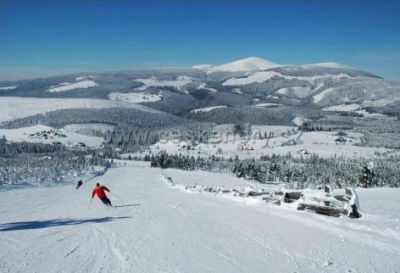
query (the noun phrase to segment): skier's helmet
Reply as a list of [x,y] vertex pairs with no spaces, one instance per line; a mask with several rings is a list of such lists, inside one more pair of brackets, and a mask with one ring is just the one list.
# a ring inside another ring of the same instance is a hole
[[100,186],[100,183],[96,183],[96,186]]

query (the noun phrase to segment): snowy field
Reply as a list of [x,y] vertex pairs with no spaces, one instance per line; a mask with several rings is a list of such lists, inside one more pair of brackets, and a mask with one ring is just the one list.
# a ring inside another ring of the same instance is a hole
[[209,112],[214,110],[216,109],[220,109],[227,108],[227,106],[226,105],[222,105],[220,106],[215,106],[200,108],[192,110],[191,113],[192,113]]
[[4,90],[3,91],[13,90],[17,88],[17,86],[2,86],[1,88],[0,86],[0,91]]
[[66,126],[65,128],[57,129],[44,125],[33,125],[35,126],[26,127],[15,129],[0,129],[0,136],[5,136],[7,140],[14,142],[37,142],[49,144],[56,142],[63,144],[70,147],[79,144],[77,143],[82,143],[87,146],[97,148],[101,146],[104,140],[103,138],[94,136],[90,136],[82,134],[77,133],[74,126]]
[[[75,83],[62,83],[56,86],[53,86],[47,90],[50,92],[63,92],[75,89],[85,89],[97,86],[98,84],[92,80],[82,80],[84,81],[79,81]],[[83,79],[80,77],[78,77],[77,80],[79,79]]]
[[[210,272],[400,272],[400,218],[398,214],[400,199],[400,189],[375,189],[358,191],[363,215],[359,220],[346,217],[336,218],[282,208],[258,202],[241,203],[208,194],[190,193],[172,188],[161,179],[162,169],[152,169],[141,163],[130,163],[130,165],[109,170],[103,177],[99,177],[82,186],[77,192],[72,185],[56,187],[21,189],[0,192],[0,272]],[[168,170],[167,175],[180,182],[190,184],[205,181],[212,184],[236,185],[244,182],[229,175]],[[105,183],[115,195],[109,196],[118,209],[106,208],[96,198],[89,209],[91,189],[96,182]]]
[[163,97],[162,95],[146,94],[148,93],[139,92],[125,93],[117,92],[113,92],[108,95],[108,96],[111,100],[120,101],[124,101],[132,103],[140,103],[153,102],[160,101]]
[[159,87],[168,86],[173,87],[179,90],[183,88],[186,85],[192,82],[193,80],[191,77],[187,76],[180,76],[175,80],[160,80],[154,77],[153,78],[141,79],[136,79],[134,80],[143,83],[143,86],[136,88],[136,90],[144,90],[148,88],[149,87]]
[[13,120],[14,119],[21,118],[37,114],[44,113],[60,109],[83,108],[101,108],[124,107],[134,108],[139,110],[156,112],[157,111],[140,105],[124,102],[99,99],[65,98],[33,98],[11,97],[0,97],[0,122]]
[[[307,81],[311,83],[322,80],[329,79],[337,80],[347,78],[352,78],[348,74],[342,73],[336,75],[330,74],[311,76],[308,77],[304,76],[296,77],[285,75],[281,73],[274,71],[257,71],[259,72],[250,73],[246,77],[232,78],[227,80],[222,83],[223,86],[236,86],[245,85],[253,83],[258,83],[265,82],[275,77],[283,78],[289,80],[297,79]],[[317,102],[320,100],[314,97],[314,101]],[[321,100],[325,94],[320,97]],[[304,95],[306,93],[300,92]]]
[[[195,145],[188,141],[179,141],[176,139],[170,139],[162,140],[150,147],[151,151],[156,153],[161,151],[165,151],[170,154],[181,154],[207,157],[212,154],[227,158],[232,157],[237,155],[241,158],[256,158],[265,155],[279,154],[280,155],[286,155],[290,153],[294,156],[317,154],[321,157],[339,156],[356,158],[359,157],[376,157],[376,152],[383,153],[394,150],[384,148],[357,146],[360,144],[363,134],[360,133],[348,132],[344,138],[345,142],[341,143],[337,142],[338,136],[338,131],[299,132],[297,127],[283,126],[267,126],[257,125],[252,127],[252,135],[249,137],[240,137],[227,134],[227,132],[219,131],[206,143],[202,143]],[[273,137],[266,139],[258,139],[266,134],[268,135],[273,133]],[[184,148],[188,146],[192,146],[190,150]],[[205,108],[202,108],[202,111],[209,110]],[[195,111],[200,111],[200,109],[196,109]]]

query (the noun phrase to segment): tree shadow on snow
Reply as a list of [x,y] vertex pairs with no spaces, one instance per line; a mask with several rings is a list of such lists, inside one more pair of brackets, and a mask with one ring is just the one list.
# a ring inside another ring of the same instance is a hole
[[89,223],[102,223],[109,222],[117,220],[130,218],[132,217],[102,217],[104,218],[84,219],[58,219],[38,221],[15,222],[0,224],[0,232],[11,231],[22,230],[39,229],[51,227],[77,225]]

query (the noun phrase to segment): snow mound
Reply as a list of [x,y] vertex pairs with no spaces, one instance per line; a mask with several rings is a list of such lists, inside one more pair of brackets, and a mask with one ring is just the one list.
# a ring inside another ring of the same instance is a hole
[[92,80],[83,80],[85,81],[81,81],[74,83],[62,83],[56,86],[52,86],[52,87],[48,89],[48,92],[63,92],[75,89],[85,89],[97,86],[98,84]]
[[208,69],[208,73],[219,72],[238,72],[247,71],[251,72],[263,70],[280,66],[280,65],[264,59],[256,57],[250,57],[242,59],[236,61],[217,66],[212,67]]
[[[226,188],[223,186],[208,186],[196,184],[190,185],[177,184],[169,175],[161,174],[162,180],[171,187],[189,192],[197,193],[210,194],[215,197],[215,196],[241,202],[247,204],[264,203],[281,206],[292,209],[299,210],[305,210],[329,216],[334,216],[338,217],[344,215],[354,218],[361,218],[359,201],[355,190],[350,188],[346,188],[344,193],[334,195],[330,186],[325,186],[324,190],[305,189],[301,190],[290,190],[282,188],[278,189],[268,189],[250,186],[244,187],[237,186],[234,188]],[[357,208],[352,208],[353,205]]]

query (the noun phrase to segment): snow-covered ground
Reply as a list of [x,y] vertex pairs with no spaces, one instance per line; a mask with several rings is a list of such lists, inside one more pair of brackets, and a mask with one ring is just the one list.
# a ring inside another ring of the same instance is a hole
[[0,86],[0,91],[4,91],[13,90],[17,88],[17,86],[2,86],[1,88]]
[[154,77],[153,78],[139,79],[134,79],[137,81],[143,83],[143,86],[136,88],[136,90],[144,90],[148,88],[149,87],[159,87],[168,86],[173,87],[179,90],[183,88],[186,85],[193,82],[192,78],[188,76],[181,76],[174,80],[161,80]]
[[313,76],[297,76],[297,77],[285,75],[281,73],[274,71],[257,71],[259,72],[249,73],[246,77],[232,78],[224,81],[222,85],[227,86],[234,86],[245,85],[253,83],[259,83],[267,81],[274,77],[285,78],[283,79],[292,80],[294,79],[307,81],[310,83],[315,83],[318,79],[318,81],[330,79],[331,80],[336,80],[348,78],[353,78],[345,73],[333,74],[329,74]]
[[[21,189],[0,192],[0,273],[31,272],[238,272],[400,272],[400,218],[398,214],[400,201],[400,189],[374,189],[358,191],[363,215],[359,220],[346,217],[336,218],[287,209],[260,202],[237,202],[202,193],[190,193],[172,188],[161,179],[162,169],[152,169],[141,163],[132,163],[128,166],[111,169],[102,177],[98,177],[76,190],[73,185],[56,187]],[[168,170],[167,175],[180,182],[188,184],[201,183],[233,185],[242,181],[229,175]],[[111,190],[110,198],[118,208],[106,208],[96,198],[89,207],[91,190],[95,182],[105,183]]]
[[64,129],[80,134],[85,135],[93,135],[93,131],[99,132],[103,134],[107,133],[109,131],[113,131],[116,127],[113,125],[98,123],[87,123],[85,124],[70,124],[65,126]]
[[222,83],[223,86],[230,86],[245,85],[253,83],[257,83],[264,82],[270,79],[275,76],[282,77],[284,76],[280,73],[273,71],[261,71],[250,75],[246,77],[236,78],[232,78],[227,80]]
[[227,108],[227,106],[225,105],[221,105],[219,106],[215,106],[200,108],[192,110],[191,113],[192,113],[209,112],[214,110],[217,109]]
[[141,105],[125,102],[97,99],[67,98],[34,98],[12,97],[0,97],[0,122],[13,120],[14,119],[21,118],[37,114],[44,113],[60,109],[83,108],[101,108],[124,107],[134,108],[139,110],[156,112],[156,111]]
[[139,92],[124,93],[118,92],[113,92],[108,95],[111,100],[120,101],[124,101],[132,103],[142,103],[159,101],[164,97],[161,95],[156,95],[147,93]]
[[79,81],[75,83],[62,83],[56,86],[53,86],[47,90],[50,92],[63,92],[75,89],[85,89],[97,86],[98,84],[92,80],[82,80],[84,81]]
[[[349,132],[344,138],[346,142],[338,142],[337,131],[299,132],[297,127],[283,126],[252,126],[252,133],[250,137],[243,137],[235,136],[230,132],[216,130],[216,134],[212,136],[207,143],[202,143],[195,145],[185,140],[181,141],[175,138],[167,139],[163,139],[150,147],[151,151],[156,152],[165,151],[171,154],[181,154],[207,157],[210,155],[217,155],[227,158],[232,157],[237,155],[241,158],[257,158],[264,155],[270,155],[274,154],[285,155],[289,153],[296,157],[304,156],[304,154],[317,154],[322,157],[340,156],[357,158],[358,157],[376,157],[375,152],[383,153],[389,151],[389,149],[383,148],[359,146],[363,134],[359,133]],[[266,135],[270,139],[260,139],[260,137],[264,138]],[[191,149],[184,149],[189,145]]]
[[314,96],[313,97],[313,101],[316,103],[320,102],[326,95],[335,91],[335,89],[333,88],[329,88],[325,90],[318,94]]
[[391,117],[383,114],[377,113],[369,113],[366,109],[362,109],[361,105],[353,103],[354,104],[344,104],[327,107],[322,110],[326,111],[343,112],[351,112],[362,115],[365,117],[370,118],[382,118],[396,120],[396,117]]
[[331,111],[344,112],[348,112],[355,111],[361,108],[362,107],[358,104],[352,103],[354,104],[344,104],[327,107],[322,110],[327,111]]
[[333,68],[350,68],[349,66],[333,62],[324,62],[322,63],[307,64],[301,65],[301,66],[305,68],[314,68],[318,67]]
[[90,147],[100,147],[105,139],[99,137],[80,134],[75,131],[73,127],[68,127],[59,129],[55,129],[51,127],[43,125],[33,125],[35,126],[26,127],[15,129],[0,129],[0,137],[5,136],[8,141],[15,142],[37,142],[50,144],[56,142],[62,143],[67,146],[76,146],[81,145],[80,142]]
[[256,107],[275,107],[280,106],[280,104],[274,103],[260,103],[253,105]]
[[76,78],[76,81],[80,81],[86,79],[93,79],[96,77],[94,76],[80,76]]
[[280,65],[264,59],[256,57],[249,57],[221,65],[210,67],[204,67],[207,71],[208,73],[219,72],[229,72],[252,71],[258,71],[280,66]]
[[216,93],[217,91],[215,88],[207,87],[207,84],[205,83],[200,83],[202,84],[198,85],[197,89],[203,89],[207,90],[211,93]]

